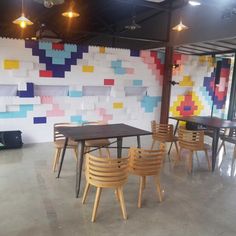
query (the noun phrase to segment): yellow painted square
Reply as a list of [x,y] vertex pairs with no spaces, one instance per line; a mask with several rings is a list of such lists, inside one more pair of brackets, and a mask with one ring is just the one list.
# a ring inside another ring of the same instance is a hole
[[6,70],[13,69],[19,69],[20,68],[20,64],[19,60],[4,60],[3,64],[3,68]]
[[99,52],[101,53],[105,53],[105,47],[99,47]]
[[113,109],[123,109],[123,103],[113,103]]
[[90,72],[90,73],[94,72],[94,66],[86,66],[88,65],[82,67],[82,69],[83,72]]

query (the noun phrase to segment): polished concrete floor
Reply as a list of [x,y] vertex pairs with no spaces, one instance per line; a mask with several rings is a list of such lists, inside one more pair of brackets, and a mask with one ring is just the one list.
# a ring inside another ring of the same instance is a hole
[[[135,176],[130,177],[124,191],[126,205],[128,213],[128,220],[124,221],[121,216],[121,212],[112,190],[106,190],[102,192],[101,200],[98,210],[97,219],[95,223],[90,222],[95,193],[94,189],[90,192],[86,206],[81,204],[81,198],[76,199],[74,190],[75,182],[75,162],[69,149],[67,153],[60,180],[56,178],[56,174],[51,172],[52,159],[54,151],[52,142],[32,145],[25,145],[23,149],[15,150],[0,151],[0,236],[72,236],[76,235],[85,236],[131,235],[164,236],[236,236],[236,175],[235,166],[232,162],[233,148],[228,144],[226,156],[220,155],[215,173],[208,172],[206,162],[203,156],[199,155],[199,162],[195,157],[193,174],[189,175],[186,171],[184,161],[173,169],[167,157],[162,175],[162,183],[164,194],[164,201],[159,204],[152,178],[148,180],[143,199],[143,205],[142,209],[137,209],[138,180]],[[144,137],[141,142],[146,146],[150,146],[150,139]],[[124,142],[129,145],[133,143],[133,139],[128,139]]]

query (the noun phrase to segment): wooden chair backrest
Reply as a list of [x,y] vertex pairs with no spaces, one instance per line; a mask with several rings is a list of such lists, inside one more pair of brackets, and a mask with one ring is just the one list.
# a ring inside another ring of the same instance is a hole
[[156,121],[152,121],[151,124],[151,129],[153,133],[153,138],[164,142],[173,139],[173,125],[171,124],[157,124],[157,122]]
[[128,176],[128,158],[113,159],[109,158],[103,158],[94,156],[88,153],[87,155],[86,153],[86,178],[88,182],[89,183],[97,187],[102,187],[106,188],[113,187],[118,187],[123,185],[126,183]]
[[182,148],[193,150],[201,150],[204,146],[204,131],[202,130],[198,131],[192,130],[187,130],[183,128],[179,128],[178,133],[179,142],[179,146]]
[[65,138],[65,136],[58,131],[57,128],[60,127],[76,127],[80,125],[73,123],[56,123],[55,122],[53,131],[54,133],[54,142],[60,140],[64,140]]
[[164,149],[156,150],[148,150],[137,148],[130,148],[129,153],[129,159],[130,157],[129,166],[129,171],[134,174],[136,175],[143,176],[148,176],[157,175],[159,174],[163,164],[164,155],[165,153]]

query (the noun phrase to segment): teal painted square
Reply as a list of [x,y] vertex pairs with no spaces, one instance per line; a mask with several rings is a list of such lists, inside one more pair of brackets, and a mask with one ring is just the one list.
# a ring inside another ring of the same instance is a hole
[[78,123],[83,123],[82,118],[82,116],[71,116],[71,122]]
[[73,52],[77,52],[77,45],[69,44],[64,44],[64,51]]
[[144,96],[142,100],[141,101],[141,107],[143,107],[145,112],[147,113],[151,113],[155,110],[153,109],[159,105],[157,104],[161,102],[161,97],[157,97],[153,96],[155,97],[148,96]]
[[39,49],[46,50],[52,50],[52,43],[44,42],[39,42]]
[[142,86],[143,85],[143,81],[141,80],[133,80],[133,85],[136,86]]
[[19,107],[19,111],[13,112],[0,112],[0,119],[4,119],[19,118],[25,118],[27,117],[27,113],[28,111],[32,111],[33,109],[33,105],[20,105]]
[[48,57],[57,58],[61,58],[65,59],[66,58],[71,58],[71,52],[66,51],[54,50],[46,50],[46,56]]
[[83,93],[82,95],[82,91],[71,90],[70,92],[69,90],[69,97],[82,97]]
[[118,75],[122,75],[126,74],[126,69],[124,68],[120,68],[116,67],[118,68],[114,68],[114,73]]
[[160,60],[161,60],[161,64],[164,64],[165,62],[165,53],[159,52],[157,52],[157,55]]
[[52,64],[61,65],[65,65],[65,59],[63,58],[56,57],[55,59],[53,56],[52,60]]
[[114,68],[121,68],[122,66],[122,61],[121,60],[117,60],[115,61],[111,61],[111,67]]

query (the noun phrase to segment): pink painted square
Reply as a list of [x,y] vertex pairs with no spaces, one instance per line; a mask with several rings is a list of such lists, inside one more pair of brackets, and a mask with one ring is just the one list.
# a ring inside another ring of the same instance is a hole
[[49,96],[44,96],[40,97],[41,99],[41,104],[52,104],[53,102],[53,97]]
[[142,50],[141,49],[140,56],[142,58],[150,57],[150,51]]
[[126,68],[126,73],[129,74],[134,74],[134,68]]

